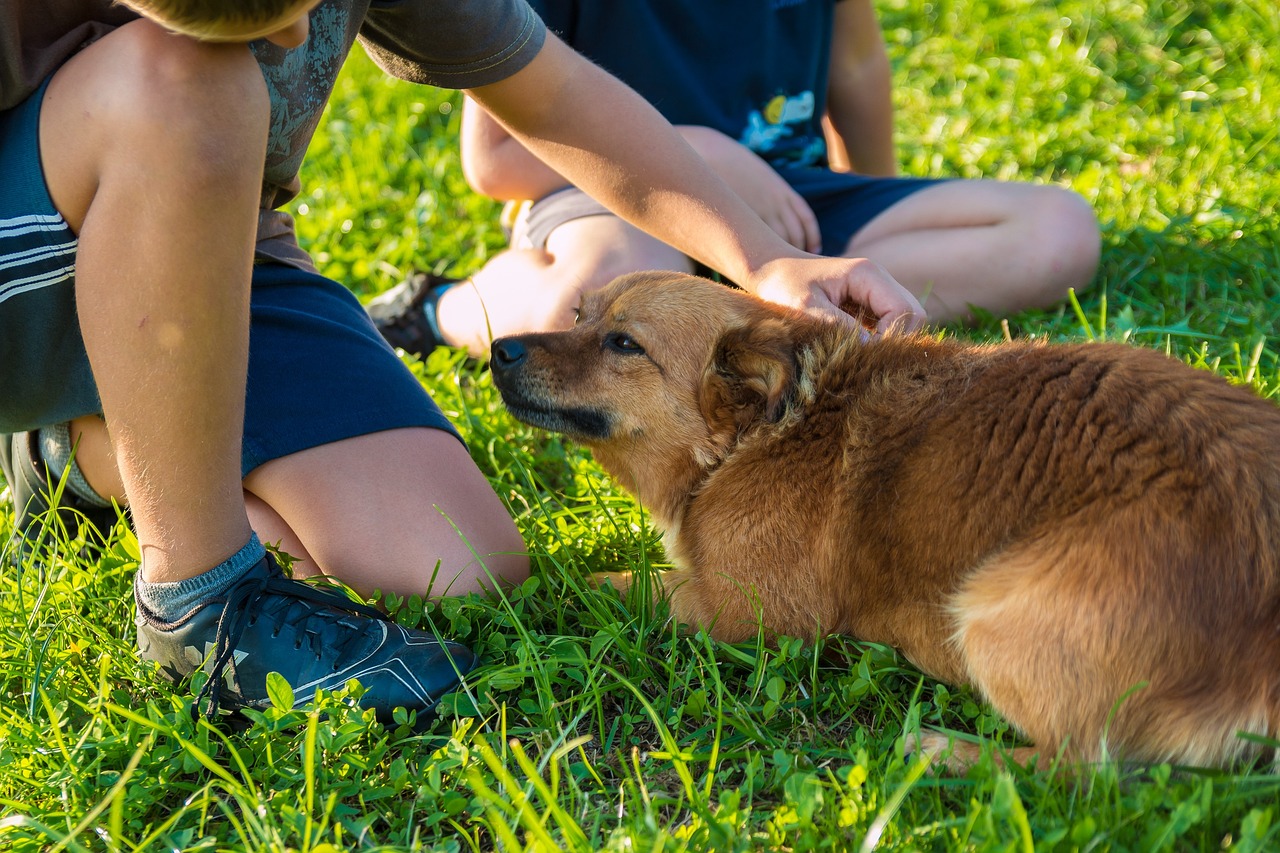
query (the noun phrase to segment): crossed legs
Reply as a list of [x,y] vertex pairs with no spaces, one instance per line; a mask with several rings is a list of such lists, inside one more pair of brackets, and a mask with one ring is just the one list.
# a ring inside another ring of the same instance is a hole
[[1059,187],[983,180],[946,182],[922,189],[882,212],[854,236],[844,254],[851,257],[864,256],[880,263],[918,298],[935,324],[967,319],[972,305],[997,315],[1049,306],[1064,299],[1069,289],[1084,290],[1091,282],[1099,261],[1100,237],[1095,215],[1083,197]]
[[[1086,289],[1096,272],[1100,247],[1099,229],[1092,209],[1078,194],[1058,187],[989,181],[953,181],[926,187],[880,213],[855,235],[843,253],[850,257],[866,257],[881,264],[922,301],[934,324],[970,319],[970,305],[998,314],[1051,305],[1065,298],[1069,288]],[[466,347],[473,355],[484,356],[492,339],[506,334],[567,328],[573,324],[573,310],[582,293],[603,286],[622,273],[650,269],[692,271],[692,264],[685,256],[613,216],[592,216],[566,223],[552,230],[545,249],[513,249],[494,258],[464,286],[447,290],[437,309],[441,329],[450,344]]]

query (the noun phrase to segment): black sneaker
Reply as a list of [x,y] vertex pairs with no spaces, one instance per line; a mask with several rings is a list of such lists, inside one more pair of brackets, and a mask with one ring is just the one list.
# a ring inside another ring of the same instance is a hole
[[430,273],[418,272],[405,281],[381,294],[367,304],[366,310],[381,334],[392,346],[424,358],[437,347],[446,344],[439,327],[435,310],[443,292],[461,282],[457,280],[445,279]]
[[[48,538],[51,525],[64,526],[69,535],[77,535],[82,524],[88,524],[100,534],[99,539],[104,540],[116,523],[117,515],[114,507],[99,507],[88,504],[66,488],[61,475],[52,473],[44,463],[39,450],[38,431],[0,434],[0,468],[8,485],[13,506],[15,537],[19,546],[16,556],[28,553]],[[50,516],[50,509],[55,510],[56,520]]]
[[359,704],[375,710],[380,721],[389,722],[396,707],[419,712],[420,719],[476,665],[476,657],[463,645],[440,641],[428,633],[405,629],[375,609],[356,602],[338,590],[322,588],[286,578],[274,558],[268,554],[222,596],[196,608],[174,623],[164,623],[137,601],[138,644],[143,659],[154,661],[176,683],[201,668],[209,675],[192,709],[193,718],[208,699],[207,716],[213,720],[221,709],[263,709],[272,705],[266,689],[268,672],[279,671],[293,688],[296,709],[311,703],[317,689],[338,690],[354,678],[365,688]]

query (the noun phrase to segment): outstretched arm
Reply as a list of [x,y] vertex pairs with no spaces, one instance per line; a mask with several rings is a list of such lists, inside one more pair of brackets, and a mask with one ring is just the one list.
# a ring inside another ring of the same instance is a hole
[[917,301],[879,266],[864,259],[818,258],[793,247],[777,235],[724,183],[654,109],[637,94],[550,35],[536,59],[506,80],[471,90],[468,94],[491,114],[534,155],[628,221],[722,273],[746,289],[772,301],[820,314],[844,316],[838,306],[849,300],[865,308],[880,329],[917,326],[925,316]]
[[873,0],[844,0],[836,5],[825,125],[830,164],[838,171],[852,171],[870,175],[893,176],[897,170],[893,138],[892,76],[882,31],[873,7]]
[[[776,233],[793,246],[816,253],[821,251],[821,237],[816,217],[806,202],[762,159],[737,141],[714,129],[693,125],[680,125],[675,128],[702,159]],[[570,183],[566,179],[535,156],[469,97],[464,106],[461,135],[461,156],[463,171],[470,186],[478,192],[503,201],[537,199]]]

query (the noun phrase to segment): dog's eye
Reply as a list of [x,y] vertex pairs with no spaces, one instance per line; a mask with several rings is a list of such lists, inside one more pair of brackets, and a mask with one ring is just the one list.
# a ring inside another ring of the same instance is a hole
[[574,320],[574,325],[577,325],[581,318],[581,309],[579,306],[575,306],[572,310],[573,310]]
[[645,351],[633,338],[626,334],[621,332],[614,332],[606,336],[604,343],[606,347],[620,353],[633,354],[641,354]]

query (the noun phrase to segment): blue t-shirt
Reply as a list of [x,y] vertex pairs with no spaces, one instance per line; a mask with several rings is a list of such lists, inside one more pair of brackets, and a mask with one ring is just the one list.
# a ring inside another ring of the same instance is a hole
[[826,165],[826,150],[821,126],[827,88],[835,0],[531,0],[530,4],[566,42],[637,90],[672,123],[707,126],[734,138],[774,165]]

